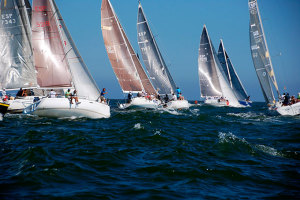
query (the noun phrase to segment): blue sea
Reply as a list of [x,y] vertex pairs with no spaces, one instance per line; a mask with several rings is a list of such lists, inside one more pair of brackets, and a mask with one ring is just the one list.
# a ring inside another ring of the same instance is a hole
[[94,120],[82,118],[76,119],[63,119],[43,118],[31,115],[6,115],[0,122],[0,199],[162,199],[295,199],[300,199],[300,117],[284,117],[268,111],[264,103],[254,103],[252,108],[213,107],[200,104],[192,106],[189,110],[170,111],[166,110],[119,110],[116,105],[118,100],[111,100],[111,118],[107,119]]

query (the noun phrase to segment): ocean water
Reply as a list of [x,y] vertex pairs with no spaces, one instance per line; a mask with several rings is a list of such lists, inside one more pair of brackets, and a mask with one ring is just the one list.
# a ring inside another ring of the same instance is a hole
[[0,122],[0,199],[300,199],[300,117],[283,117],[269,112],[263,103],[254,103],[253,108],[218,108],[202,105],[193,106],[190,110],[175,111],[161,110],[118,110],[116,106],[117,101],[111,101],[112,115],[109,119],[94,120],[86,119],[60,119],[42,118],[30,115],[6,115]]

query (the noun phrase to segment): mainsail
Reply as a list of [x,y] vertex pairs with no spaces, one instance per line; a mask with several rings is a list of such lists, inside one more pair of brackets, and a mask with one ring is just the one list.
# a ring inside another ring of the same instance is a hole
[[224,71],[232,89],[239,101],[240,100],[245,100],[247,97],[248,96],[237,74],[227,53],[224,47],[223,41],[221,40],[219,47],[218,53],[218,57],[222,67]]
[[57,14],[53,5],[52,0],[33,0],[33,9],[34,7],[32,18],[32,39],[35,67],[38,72],[37,77],[38,85],[42,88],[53,88],[72,87],[72,79],[62,41],[59,30],[59,25],[57,19]]
[[160,94],[171,94],[176,91],[176,86],[166,65],[159,50],[156,42],[151,31],[145,16],[142,8],[141,3],[139,3],[138,12],[138,20],[137,24],[138,38],[138,43],[142,53],[143,60],[146,66],[148,73],[153,84]]
[[33,62],[33,54],[31,44],[31,28],[30,23],[31,13],[31,8],[28,0],[2,0],[0,6],[0,77],[0,90],[4,88],[7,89],[11,89],[26,88],[37,87],[36,73]]
[[140,92],[144,90],[150,94],[156,94],[156,93],[144,70],[143,69],[129,41],[109,0],[103,0],[101,7],[101,27],[104,41],[110,62],[122,89],[124,93],[129,92]]
[[249,0],[250,24],[250,41],[252,57],[254,65],[263,93],[266,102],[270,104],[274,104],[275,100],[271,84],[272,82],[279,96],[280,96],[277,83],[273,69],[272,62],[271,64],[270,54],[267,45],[263,28],[259,11],[258,7],[257,0]]
[[220,97],[222,96],[222,92],[217,72],[215,60],[213,50],[211,47],[211,42],[208,35],[207,31],[206,26],[204,26],[201,37],[200,42],[198,61],[198,69],[200,84],[201,93],[201,97],[208,97],[215,96]]

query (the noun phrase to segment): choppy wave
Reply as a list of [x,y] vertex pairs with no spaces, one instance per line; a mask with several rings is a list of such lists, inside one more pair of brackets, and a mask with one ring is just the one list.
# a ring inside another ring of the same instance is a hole
[[298,173],[300,164],[299,146],[300,142],[300,118],[271,115],[265,110],[263,104],[257,104],[251,108],[235,108],[194,105],[188,110],[119,110],[112,100],[111,119],[92,120],[84,118],[65,119],[42,118],[32,115],[7,115],[0,123],[0,199],[50,199],[54,198],[77,199],[230,199],[240,199],[244,198],[257,199],[273,198],[278,199],[296,199],[300,190]]

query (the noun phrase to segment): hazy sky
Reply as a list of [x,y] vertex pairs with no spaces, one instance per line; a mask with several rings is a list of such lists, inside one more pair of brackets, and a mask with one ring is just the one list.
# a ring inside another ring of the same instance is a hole
[[[190,100],[200,99],[200,91],[198,73],[198,49],[203,25],[206,24],[207,28],[215,49],[217,49],[221,38],[237,72],[246,90],[254,101],[263,101],[261,89],[252,63],[249,40],[249,16],[247,0],[141,0],[144,11],[149,22],[163,56],[176,83],[182,90],[185,97]],[[260,0],[258,1],[268,45],[280,90],[282,94],[285,86],[290,94],[295,94],[300,91],[300,54],[299,50],[300,40],[300,0]],[[109,98],[124,98],[123,94],[111,67],[104,45],[102,36],[100,14],[101,0],[55,0],[69,30],[82,56],[90,71],[100,88],[107,87]],[[138,0],[110,0],[134,49],[140,52],[137,42],[137,34],[136,27],[138,4]]]

